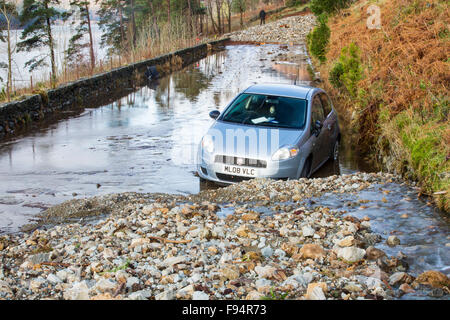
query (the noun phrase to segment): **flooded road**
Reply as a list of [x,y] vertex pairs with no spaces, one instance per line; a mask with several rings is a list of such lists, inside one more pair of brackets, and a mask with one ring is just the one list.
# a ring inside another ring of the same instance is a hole
[[[287,50],[275,45],[260,46],[245,45],[241,46],[229,46],[228,50],[216,53],[183,70],[162,79],[156,84],[143,88],[113,103],[98,108],[86,109],[79,115],[36,130],[23,137],[0,144],[0,232],[14,232],[37,213],[50,206],[71,199],[125,191],[179,193],[183,194],[196,193],[200,190],[199,179],[194,175],[197,146],[201,138],[213,121],[208,115],[211,110],[224,108],[236,94],[252,84],[258,82],[274,82],[293,83],[295,78],[307,80],[308,74],[303,68],[298,73],[296,65],[288,65],[278,59]],[[298,47],[294,51],[304,54],[304,48]]]
[[[36,214],[48,207],[70,199],[129,191],[187,194],[197,193],[203,186],[195,174],[195,162],[198,142],[212,123],[208,113],[215,109],[222,110],[235,95],[253,83],[264,82],[293,83],[295,78],[299,82],[309,80],[309,75],[305,68],[299,68],[282,60],[287,49],[276,45],[233,45],[163,79],[159,83],[144,87],[113,103],[97,108],[86,108],[82,113],[35,130],[25,135],[0,144],[0,233],[16,232],[20,226],[31,221]],[[339,195],[329,194],[315,200],[317,204],[339,208],[358,217],[367,216],[371,218],[374,231],[386,236],[393,233],[401,239],[401,245],[393,248],[381,244],[381,249],[394,256],[400,251],[411,257],[410,266],[414,275],[429,269],[438,270],[448,275],[450,271],[449,245],[450,241],[449,222],[446,216],[417,198],[418,191],[404,185],[392,184],[373,188],[353,195]],[[313,176],[318,177],[362,171],[374,171],[371,167],[355,153],[344,137],[339,166],[328,163]],[[304,54],[304,47],[288,48],[299,54]],[[402,218],[401,214],[407,214],[408,218]],[[407,295],[412,298],[421,296]]]

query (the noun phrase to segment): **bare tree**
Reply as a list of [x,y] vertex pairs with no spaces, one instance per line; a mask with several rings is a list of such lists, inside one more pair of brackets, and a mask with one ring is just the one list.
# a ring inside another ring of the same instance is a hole
[[242,28],[244,24],[243,19],[243,15],[247,8],[247,0],[232,0],[232,3],[233,11],[239,13],[240,15],[240,24],[241,28]]
[[211,21],[214,33],[215,32],[219,32],[220,30],[214,19],[213,8],[213,0],[207,0],[207,4],[208,12],[210,16]]
[[[10,2],[8,3],[5,1],[0,1],[0,16],[4,16],[5,22],[6,38],[1,32],[0,35],[0,41],[7,43],[7,61],[8,59],[7,66],[7,80],[6,93],[7,99],[9,102],[11,98],[12,82],[12,60],[14,49],[12,48],[11,37],[11,23],[12,15],[16,14],[16,5]],[[0,25],[0,31],[3,30],[3,26]]]
[[228,32],[231,32],[231,16],[232,6],[233,0],[225,0],[225,1],[227,5],[227,11],[228,27]]
[[218,31],[219,33],[223,33],[223,28],[222,24],[223,24],[221,17],[221,11],[223,3],[224,0],[215,0],[217,14],[218,26]]
[[171,0],[167,0],[167,19],[169,26],[170,30],[171,28]]

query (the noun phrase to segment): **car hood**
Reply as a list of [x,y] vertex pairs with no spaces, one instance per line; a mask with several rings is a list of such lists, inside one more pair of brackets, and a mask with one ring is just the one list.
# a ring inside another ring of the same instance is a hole
[[296,129],[288,129],[246,125],[216,121],[208,131],[207,134],[213,138],[214,144],[214,153],[217,155],[221,154],[229,156],[243,157],[255,159],[270,159],[275,151],[284,146],[293,146],[297,144],[304,131]]

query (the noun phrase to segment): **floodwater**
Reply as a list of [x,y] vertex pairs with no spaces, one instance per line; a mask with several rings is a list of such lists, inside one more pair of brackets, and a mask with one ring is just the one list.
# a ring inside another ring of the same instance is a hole
[[[66,200],[127,191],[176,193],[183,194],[197,193],[203,187],[195,174],[195,162],[198,143],[212,122],[208,114],[215,109],[222,110],[235,95],[253,83],[267,82],[288,83],[307,81],[309,76],[305,68],[280,61],[286,49],[276,45],[229,45],[225,51],[215,53],[184,69],[160,80],[159,83],[144,87],[112,103],[96,108],[86,108],[82,112],[30,131],[26,134],[0,144],[0,233],[15,232],[43,209]],[[395,248],[381,247],[391,254],[396,254],[398,250],[414,258],[410,265],[414,274],[430,269],[440,270],[446,274],[450,272],[449,247],[445,245],[450,242],[449,224],[444,215],[417,198],[417,190],[402,185],[393,184],[379,187],[391,191],[380,203],[381,191],[375,188],[350,196],[326,195],[319,199],[320,204],[341,207],[358,216],[368,215],[373,221],[374,230],[383,234],[395,231],[403,243]],[[344,137],[339,165],[328,163],[314,175],[320,177],[341,173],[351,173],[357,171],[373,171],[366,161],[357,155]],[[358,206],[346,206],[350,202],[354,203],[361,199],[369,200],[364,211]],[[291,52],[304,53],[304,47],[290,47]],[[399,218],[402,213],[409,215],[408,219]]]
[[[386,252],[388,256],[397,256],[400,252],[406,255],[406,261],[409,266],[408,273],[416,276],[427,270],[436,270],[450,276],[450,249],[447,245],[450,241],[450,218],[445,213],[437,211],[426,203],[417,199],[417,191],[404,184],[389,183],[381,185],[374,185],[355,194],[342,194],[338,195],[329,193],[317,198],[311,199],[316,203],[312,206],[327,206],[337,210],[346,210],[346,215],[350,215],[360,219],[366,216],[370,218],[371,227],[372,231],[381,235],[384,240],[375,246]],[[405,294],[401,299],[419,299],[430,298],[427,291],[418,290],[414,293]],[[400,240],[400,244],[393,247],[388,246],[385,241],[391,235],[396,235]],[[444,299],[450,299],[450,295],[446,295]]]
[[[208,115],[211,110],[224,108],[241,90],[256,82],[273,82],[292,83],[300,73],[298,81],[307,80],[308,74],[297,72],[298,66],[287,67],[277,70],[277,65],[286,64],[277,60],[276,56],[286,51],[276,45],[244,46],[227,46],[228,50],[218,52],[184,69],[162,79],[156,84],[144,87],[110,104],[95,108],[87,108],[80,113],[52,123],[0,144],[0,232],[14,232],[37,213],[50,206],[70,199],[87,197],[110,193],[131,191],[142,192],[159,192],[185,194],[196,193],[200,190],[199,178],[194,175],[198,143],[213,121]],[[305,48],[299,47],[295,51],[303,52]]]

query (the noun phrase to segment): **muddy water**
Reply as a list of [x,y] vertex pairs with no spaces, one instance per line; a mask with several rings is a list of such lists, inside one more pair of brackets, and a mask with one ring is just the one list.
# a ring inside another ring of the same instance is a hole
[[[237,93],[256,82],[297,83],[310,80],[306,68],[286,62],[287,53],[304,54],[304,48],[298,47],[286,49],[275,45],[242,45],[227,47],[226,51],[216,53],[183,70],[139,90],[113,103],[98,108],[86,109],[80,114],[34,130],[25,136],[0,144],[0,233],[17,231],[21,225],[30,221],[36,213],[52,205],[71,199],[127,191],[178,193],[183,194],[196,193],[203,187],[194,173],[197,144],[212,122],[208,115],[211,110],[223,108]],[[436,269],[448,274],[450,270],[449,248],[446,244],[450,242],[449,224],[444,215],[417,199],[417,191],[409,187],[393,184],[373,188],[352,196],[326,195],[316,201],[321,204],[344,209],[357,216],[367,215],[373,220],[373,229],[386,237],[391,233],[398,235],[402,242],[400,246],[393,248],[380,246],[390,254],[397,254],[399,250],[411,257],[411,270],[415,274],[428,269]],[[328,163],[314,176],[321,177],[339,173],[348,173],[373,170],[366,161],[357,155],[344,137],[339,165]],[[363,206],[359,200],[368,200]],[[404,212],[409,218],[400,218]]]

